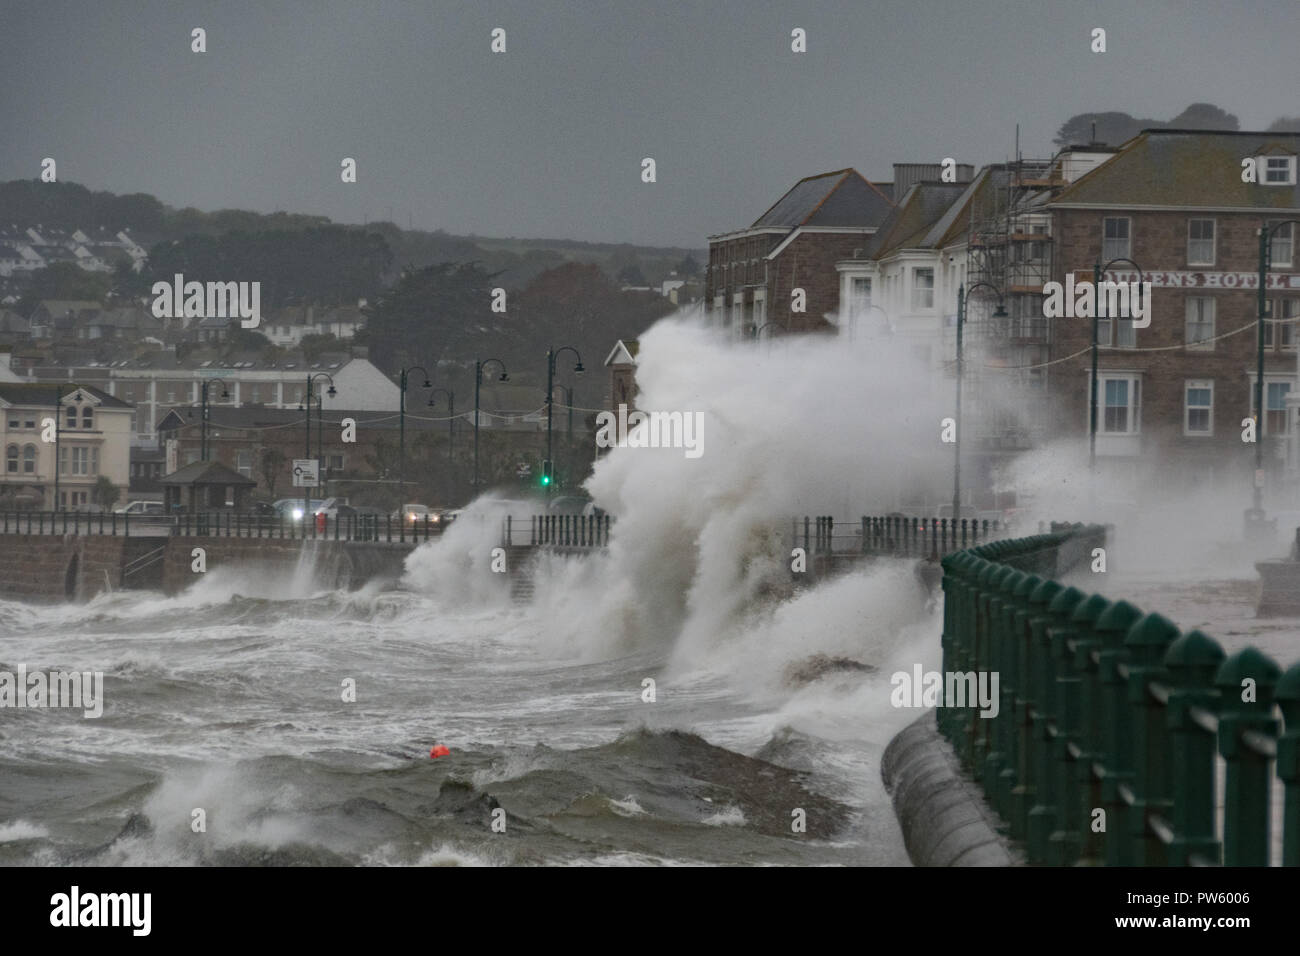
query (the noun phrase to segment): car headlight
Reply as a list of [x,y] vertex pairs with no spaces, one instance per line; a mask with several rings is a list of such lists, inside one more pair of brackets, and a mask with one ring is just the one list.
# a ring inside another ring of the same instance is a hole
[[294,520],[301,520],[303,516],[303,509],[293,509],[293,516]]

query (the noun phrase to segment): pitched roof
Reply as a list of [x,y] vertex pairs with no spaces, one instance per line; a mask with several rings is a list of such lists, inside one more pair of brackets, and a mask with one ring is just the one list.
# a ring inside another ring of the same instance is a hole
[[[72,387],[75,383],[48,384],[23,382],[25,383],[0,383],[0,400],[12,405],[25,406],[54,406],[61,398],[65,400],[76,393]],[[79,389],[94,396],[101,407],[127,409],[133,406],[93,386],[79,385]],[[62,396],[59,395],[59,389],[63,390]]]
[[631,340],[627,342],[619,339],[605,360],[604,365],[608,366],[612,364],[635,364],[635,357],[639,349],[638,340]]
[[39,301],[37,308],[44,308],[52,317],[60,317],[72,313],[78,313],[86,311],[96,312],[102,309],[101,303],[87,300],[47,300]]
[[922,182],[913,185],[885,219],[865,249],[867,258],[878,258],[900,248],[929,248],[929,236],[933,227],[968,188],[968,184]]
[[891,199],[852,168],[848,168],[801,179],[756,221],[751,228],[774,227],[793,228],[801,226],[869,226],[878,224],[890,211]]
[[1123,145],[1113,157],[1063,189],[1049,205],[1081,204],[1102,207],[1126,206],[1165,206],[1265,208],[1300,207],[1300,185],[1282,186],[1242,182],[1242,159],[1280,152],[1294,155],[1300,151],[1300,133],[1215,131],[1155,129],[1143,131]]
[[157,480],[163,485],[182,485],[201,484],[254,486],[258,483],[217,461],[199,461],[185,466],[170,474],[163,476]]

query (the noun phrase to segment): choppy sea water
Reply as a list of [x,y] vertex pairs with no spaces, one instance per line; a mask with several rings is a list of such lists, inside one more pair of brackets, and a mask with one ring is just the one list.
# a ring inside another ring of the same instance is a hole
[[[0,710],[0,863],[11,865],[576,864],[907,864],[907,858],[878,770],[883,746],[916,712],[888,708],[890,658],[915,656],[895,642],[846,632],[835,656],[796,634],[769,680],[738,679],[729,666],[669,667],[671,641],[629,653],[565,655],[540,636],[557,625],[548,607],[446,601],[410,587],[316,592],[309,573],[278,578],[256,569],[216,570],[177,597],[123,591],[80,605],[36,606],[0,601],[0,669],[103,671],[104,716],[87,720],[79,710]],[[808,607],[863,590],[844,578]],[[644,701],[646,678],[655,680],[655,702]],[[355,681],[355,703],[343,700],[348,679]],[[429,758],[435,744],[448,746],[449,756]],[[205,832],[195,830],[195,810],[203,810]],[[934,617],[918,605],[922,631]],[[807,823],[801,833],[791,827],[797,811]]]

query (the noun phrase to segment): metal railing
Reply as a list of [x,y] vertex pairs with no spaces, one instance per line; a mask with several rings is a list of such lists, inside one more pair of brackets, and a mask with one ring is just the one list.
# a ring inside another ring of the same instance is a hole
[[502,542],[504,546],[585,549],[603,548],[608,546],[613,520],[609,515],[596,516],[547,514],[530,516],[527,524],[511,515],[503,519]]
[[417,545],[439,536],[446,526],[429,516],[413,521],[386,515],[317,515],[305,521],[278,516],[254,515],[223,511],[134,516],[124,513],[34,512],[0,512],[0,533],[31,535],[99,535],[137,537],[189,536],[282,539],[319,539]]
[[[1054,526],[1052,534],[989,543],[944,558],[944,706],[938,711],[938,724],[1032,863],[1131,865],[1269,865],[1273,777],[1283,788],[1282,864],[1300,866],[1300,662],[1286,670],[1252,647],[1228,657],[1218,643],[1199,631],[1182,632],[1166,618],[1052,580],[1105,540],[1103,529]],[[971,681],[949,675],[998,674],[998,710],[987,718],[963,699]],[[1225,765],[1224,801],[1220,812],[1216,798],[1216,755]]]
[[802,547],[808,555],[852,556],[872,554],[939,559],[942,555],[986,541],[1004,530],[997,520],[925,518],[895,516],[864,516],[854,521],[837,520],[830,516],[806,516],[792,519],[790,547]]

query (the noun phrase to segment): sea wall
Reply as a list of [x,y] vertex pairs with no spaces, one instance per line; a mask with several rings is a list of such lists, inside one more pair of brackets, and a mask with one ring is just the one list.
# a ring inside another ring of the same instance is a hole
[[321,588],[355,589],[376,578],[398,579],[410,548],[377,543],[321,540],[284,540],[206,536],[134,537],[106,535],[0,534],[0,597],[44,603],[72,600],[85,601],[106,590],[151,589],[174,595],[194,582],[193,548],[203,548],[207,570],[234,563],[246,568],[265,568],[283,571],[296,569],[305,550],[315,551],[313,575]]
[[891,796],[910,859],[918,866],[1009,866],[1022,862],[1008,840],[999,831],[998,817],[984,800],[980,789],[964,772],[954,751],[938,732],[934,710],[930,710],[895,737],[887,747],[882,760],[882,777]]

